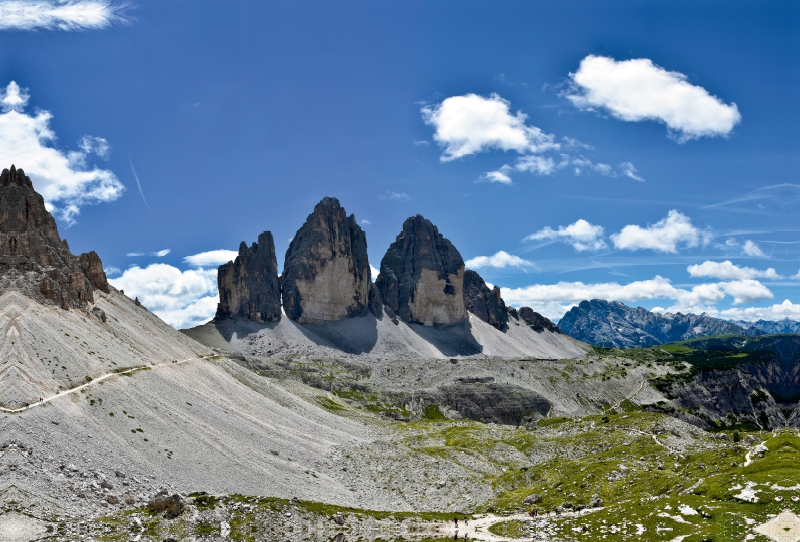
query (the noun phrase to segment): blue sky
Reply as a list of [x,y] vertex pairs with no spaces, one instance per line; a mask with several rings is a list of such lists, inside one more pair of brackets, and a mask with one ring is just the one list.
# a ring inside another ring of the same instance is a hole
[[793,2],[631,2],[483,1],[401,2],[241,2],[137,1],[124,6],[103,0],[45,1],[0,1],[0,87],[5,87],[0,118],[0,159],[24,168],[50,204],[73,251],[97,250],[115,284],[178,327],[196,324],[214,314],[217,265],[230,251],[268,229],[275,235],[280,265],[291,238],[320,198],[333,195],[362,222],[375,268],[406,217],[419,213],[432,220],[488,282],[502,286],[506,301],[528,305],[554,319],[582,298],[603,297],[649,308],[712,313],[728,318],[800,318],[800,235],[796,216],[800,198],[798,67],[800,8]]

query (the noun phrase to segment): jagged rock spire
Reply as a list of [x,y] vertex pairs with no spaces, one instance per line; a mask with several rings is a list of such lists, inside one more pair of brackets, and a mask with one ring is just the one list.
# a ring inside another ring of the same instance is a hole
[[248,248],[245,242],[240,243],[239,254],[234,261],[221,265],[218,272],[218,286],[220,298],[215,319],[220,319],[235,316],[247,318],[262,323],[279,321],[281,317],[281,308],[280,285],[277,270],[277,262],[273,237],[271,232],[265,231],[258,237],[258,241]]
[[29,297],[39,301],[53,303],[63,308],[82,308],[93,301],[94,290],[110,291],[100,259],[93,251],[77,257],[70,252],[67,242],[60,238],[54,218],[46,208],[43,197],[35,191],[31,179],[13,165],[0,173],[0,292],[10,289],[17,289]]

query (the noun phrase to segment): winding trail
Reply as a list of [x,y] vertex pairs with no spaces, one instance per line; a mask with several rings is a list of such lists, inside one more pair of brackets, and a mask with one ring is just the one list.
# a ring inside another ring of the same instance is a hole
[[180,360],[175,362],[169,361],[157,364],[138,366],[122,371],[108,373],[82,385],[66,390],[45,398],[41,401],[37,402],[15,409],[8,409],[0,406],[0,411],[8,413],[19,413],[50,402],[61,397],[76,393],[83,389],[103,381],[111,377],[129,374],[139,370],[152,369],[164,366],[171,366],[192,361],[197,361],[210,358],[214,356],[205,356],[203,357],[196,357]]
[[614,409],[618,409],[622,402],[623,402],[627,400],[631,400],[637,396],[643,389],[644,385],[646,384],[646,380],[643,380],[640,384],[638,389],[630,396],[623,399],[622,399],[616,403],[617,404],[611,407]]

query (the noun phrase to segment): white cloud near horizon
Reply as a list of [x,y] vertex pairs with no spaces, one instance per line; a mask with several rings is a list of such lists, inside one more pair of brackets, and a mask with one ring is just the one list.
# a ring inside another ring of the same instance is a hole
[[409,195],[404,192],[388,191],[385,193],[377,196],[378,199],[384,200],[407,201],[411,199]]
[[695,264],[687,267],[688,274],[693,277],[703,277],[714,278],[724,280],[736,280],[760,278],[775,279],[784,278],[773,268],[769,268],[763,271],[748,267],[742,267],[734,264],[729,260],[721,262],[706,261],[701,264]]
[[110,26],[111,24],[125,22],[121,14],[126,5],[104,0],[6,0],[0,3],[0,30],[35,30],[40,29],[51,30],[74,31],[100,29]]
[[666,124],[669,135],[681,143],[702,137],[727,136],[740,121],[741,116],[735,103],[726,104],[700,86],[692,85],[684,74],[666,70],[656,65],[649,59],[635,59],[620,61],[608,57],[589,55],[582,60],[577,71],[569,74],[574,88],[565,96],[577,107],[584,110],[604,109],[617,119],[632,122],[653,120]]
[[534,263],[501,250],[491,256],[478,256],[470,259],[465,262],[467,268],[477,269],[490,267],[495,268],[517,267],[522,269],[535,267]]
[[521,154],[535,153],[547,150],[557,150],[559,146],[553,135],[547,134],[537,127],[526,124],[527,116],[520,111],[513,115],[510,110],[510,102],[495,94],[486,97],[475,94],[448,97],[438,105],[426,106],[421,109],[424,121],[435,128],[434,141],[444,148],[440,160],[446,162],[491,149],[507,151],[513,150]]
[[31,179],[35,188],[43,197],[49,210],[67,225],[73,225],[83,206],[116,200],[126,189],[111,171],[88,166],[87,161],[93,155],[106,159],[111,148],[104,138],[85,136],[78,142],[79,150],[70,151],[58,149],[52,146],[57,137],[50,127],[52,116],[48,111],[38,110],[31,115],[24,112],[29,100],[29,93],[12,80],[0,93],[0,104],[2,108],[0,115],[0,166],[8,167],[13,164],[22,169]]
[[503,299],[512,306],[528,306],[550,318],[559,319],[572,307],[583,300],[602,299],[624,302],[633,302],[656,299],[665,299],[674,301],[673,306],[666,310],[673,311],[697,310],[701,312],[715,310],[714,305],[728,296],[733,297],[733,303],[737,305],[774,298],[772,292],[757,280],[739,280],[716,283],[700,284],[688,289],[678,288],[672,285],[670,280],[657,275],[652,279],[632,282],[627,284],[611,283],[586,284],[581,282],[560,282],[556,284],[539,284],[517,288],[501,288]]
[[155,263],[143,268],[133,266],[124,271],[121,276],[108,280],[115,288],[124,290],[126,295],[132,298],[138,298],[143,305],[177,330],[198,325],[208,321],[214,316],[218,304],[217,269],[193,269],[182,271],[167,264]]
[[760,320],[775,321],[779,321],[787,318],[791,320],[800,321],[800,304],[793,304],[790,300],[786,299],[782,303],[773,305],[766,307],[753,307],[725,309],[720,311],[714,310],[708,312],[713,316],[729,320],[740,320],[752,322]]
[[193,267],[219,267],[219,266],[234,260],[238,255],[238,251],[221,249],[204,252],[197,254],[184,257],[183,262]]
[[127,257],[137,257],[146,256],[163,257],[171,253],[171,249],[162,249],[164,250],[149,252],[131,252],[126,254]]
[[370,264],[371,276],[371,281],[374,283],[380,272],[379,270]]
[[583,219],[579,219],[574,223],[567,226],[560,226],[555,230],[548,226],[524,238],[522,242],[541,240],[560,240],[571,245],[576,251],[585,251],[589,250],[594,251],[601,250],[607,247],[606,242],[602,239],[604,232],[604,228],[598,225],[594,225]]
[[688,217],[676,210],[671,210],[665,218],[645,228],[637,225],[627,225],[619,232],[610,236],[612,241],[617,249],[634,251],[642,249],[646,249],[668,253],[676,253],[680,247],[693,248],[706,241],[706,233],[693,225]]

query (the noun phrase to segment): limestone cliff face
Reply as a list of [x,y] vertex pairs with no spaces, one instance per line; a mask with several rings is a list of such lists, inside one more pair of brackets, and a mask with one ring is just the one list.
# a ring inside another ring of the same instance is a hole
[[364,232],[357,223],[354,215],[348,216],[336,198],[326,197],[320,201],[299,230],[287,250],[282,279],[282,295],[284,311],[289,318],[300,323],[319,323],[366,315],[368,310],[371,284],[366,239]]
[[43,198],[34,189],[31,181],[21,169],[17,170],[13,165],[0,174],[0,291],[15,289],[40,302],[48,302],[65,309],[86,307],[87,303],[92,303],[94,291],[99,290],[109,293],[109,288],[100,258],[93,251],[77,257],[71,253],[66,241],[60,239],[54,217],[46,210]]
[[466,270],[464,274],[464,299],[467,310],[485,322],[500,330],[507,328],[508,314],[505,304],[500,294],[500,289],[496,285],[491,291],[478,273],[472,270]]
[[216,315],[217,319],[238,316],[262,323],[279,321],[281,317],[281,298],[276,256],[273,237],[268,230],[258,236],[258,241],[248,248],[245,242],[240,243],[239,254],[234,261],[221,265],[218,271],[218,286],[220,298]]
[[451,242],[443,237],[432,223],[420,215],[405,220],[402,230],[381,261],[380,273],[376,281],[383,303],[400,318],[407,323],[419,323],[427,325],[447,325],[465,321],[467,317],[463,288],[465,267],[463,259]]

